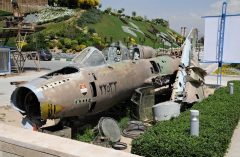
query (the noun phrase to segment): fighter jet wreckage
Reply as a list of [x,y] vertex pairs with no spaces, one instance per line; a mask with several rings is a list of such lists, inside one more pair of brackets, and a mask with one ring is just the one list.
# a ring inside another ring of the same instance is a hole
[[[121,45],[113,45],[106,49],[102,52],[92,46],[85,49],[77,56],[73,60],[72,64],[59,70],[55,71],[29,82],[17,86],[11,97],[12,106],[33,123],[39,127],[45,124],[47,119],[52,119],[72,117],[83,117],[96,114],[106,110],[117,104],[131,98],[136,89],[150,86],[156,89],[163,87],[171,88],[172,92],[171,101],[180,102],[186,101],[191,103],[202,100],[205,94],[201,91],[204,79],[205,72],[191,63],[189,59],[192,49],[189,35],[183,47],[183,57],[179,58],[169,55],[164,55],[156,56],[156,52],[153,48],[142,46],[134,47],[130,50]],[[192,92],[186,92],[186,89],[190,89]]]

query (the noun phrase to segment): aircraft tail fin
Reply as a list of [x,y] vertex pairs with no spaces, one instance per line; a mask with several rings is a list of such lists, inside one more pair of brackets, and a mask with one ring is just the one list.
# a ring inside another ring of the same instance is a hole
[[198,62],[197,55],[195,50],[197,39],[197,29],[192,29],[188,36],[187,36],[185,41],[183,45],[182,44],[182,49],[183,51],[181,61],[177,75],[174,85],[174,89],[172,93],[171,100],[177,102],[181,102],[192,103],[197,102],[203,100],[204,96],[203,86],[204,84],[204,76],[206,76],[206,72],[202,69],[198,66],[200,66]]

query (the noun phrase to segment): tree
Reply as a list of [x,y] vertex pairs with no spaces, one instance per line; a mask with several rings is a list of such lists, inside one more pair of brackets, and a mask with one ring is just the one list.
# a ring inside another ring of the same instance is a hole
[[55,3],[59,5],[60,6],[73,8],[80,7],[86,9],[93,8],[91,7],[96,7],[100,4],[100,0],[49,0],[49,5],[53,5]]
[[108,8],[103,11],[107,14],[111,13],[112,9],[111,7]]
[[122,14],[124,12],[121,10],[116,11],[120,14]]
[[132,14],[133,18],[134,17],[137,15],[135,11],[133,11]]
[[161,25],[164,27],[169,27],[169,22],[165,20],[160,18],[155,18],[157,19],[153,19],[152,22],[156,24]]
[[82,7],[80,8],[88,9],[93,7],[97,7],[100,3],[100,0],[78,0],[78,6]]
[[147,21],[148,19],[146,15],[144,15],[144,20]]

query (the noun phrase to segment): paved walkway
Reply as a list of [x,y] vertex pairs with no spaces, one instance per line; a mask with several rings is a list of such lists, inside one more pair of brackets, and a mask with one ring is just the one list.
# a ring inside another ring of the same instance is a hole
[[[12,77],[0,77],[0,101],[1,99],[0,108],[0,122],[3,122],[12,125],[19,126],[20,124],[21,116],[18,112],[16,115],[16,111],[12,110],[8,107],[6,107],[6,105],[10,105],[10,101],[9,103],[11,93],[12,93],[15,88],[15,86],[10,85],[10,82],[15,81],[28,81],[43,75],[49,72],[48,70],[42,70],[41,72],[31,71],[29,71],[18,76]],[[225,157],[240,157],[240,122],[238,126],[235,130],[231,141],[232,141],[228,152]],[[240,76],[223,76],[222,83],[225,87],[226,86],[228,81],[233,80],[240,80]],[[207,84],[216,84],[217,78],[215,75],[208,75],[205,79]],[[215,65],[210,65],[206,67],[204,67],[210,74],[212,70],[215,70]]]
[[0,106],[5,106],[10,105],[10,97],[12,93],[16,87],[14,85],[10,85],[10,82],[19,81],[29,81],[36,78],[41,76],[49,72],[48,70],[41,70],[40,72],[32,71],[28,71],[23,73],[16,76],[10,76],[4,77],[6,76],[0,76],[0,102],[1,100]]
[[231,144],[229,148],[228,153],[224,156],[227,157],[240,157],[240,121],[236,129],[235,130],[231,140]]

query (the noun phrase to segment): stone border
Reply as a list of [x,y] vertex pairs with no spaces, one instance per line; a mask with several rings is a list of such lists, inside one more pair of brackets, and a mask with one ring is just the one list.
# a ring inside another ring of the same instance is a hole
[[0,156],[3,155],[16,156],[33,157],[31,156],[40,157],[44,156],[51,157],[63,157],[61,156],[68,157],[106,157],[139,157],[135,155],[115,150],[102,147],[81,142],[74,140],[64,138],[33,131],[6,125],[4,124],[0,124]]

